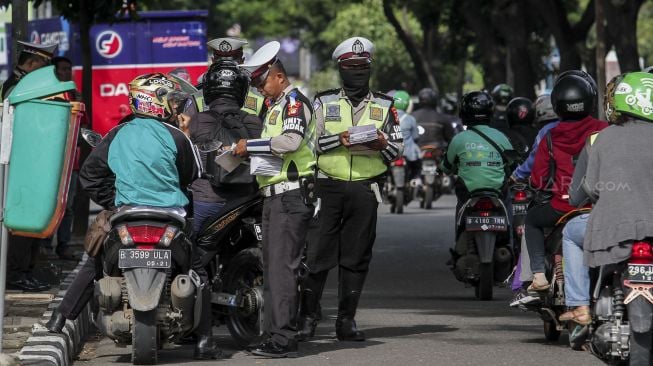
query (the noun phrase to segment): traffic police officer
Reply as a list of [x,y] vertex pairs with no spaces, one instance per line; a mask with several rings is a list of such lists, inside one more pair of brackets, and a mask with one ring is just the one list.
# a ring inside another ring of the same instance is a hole
[[[37,279],[33,275],[33,269],[35,268],[42,241],[37,239],[9,235],[8,277],[7,288],[14,290],[22,290],[28,292],[36,292],[48,290],[50,285]],[[57,44],[43,45],[30,43],[21,41],[16,41],[23,46],[18,58],[18,62],[9,78],[2,85],[1,97],[3,101],[18,83],[22,77],[33,71],[49,64]]]
[[[303,339],[314,335],[319,310],[319,302],[329,269],[339,265],[338,315],[336,322],[336,335],[339,340],[350,341],[363,341],[365,337],[363,332],[357,329],[354,319],[357,307],[372,255],[372,248],[375,240],[378,204],[381,200],[379,184],[383,181],[389,163],[401,155],[403,144],[400,126],[392,98],[369,90],[370,69],[374,46],[368,39],[361,37],[352,37],[339,44],[331,56],[337,63],[344,87],[319,93],[314,102],[318,160],[317,191],[321,201],[321,210],[315,231],[311,231],[307,251],[308,277],[303,284],[301,318],[304,322],[298,338]],[[348,130],[353,126],[375,125],[378,139],[363,145],[350,143]]]
[[[214,63],[222,59],[231,58],[239,64],[244,63],[243,48],[248,42],[238,38],[227,37],[210,40],[207,44],[213,51],[212,63]],[[245,100],[242,110],[246,112],[262,118],[265,111],[264,108],[264,97],[253,88],[250,88]]]
[[13,88],[20,80],[24,76],[30,72],[45,66],[49,64],[57,44],[41,45],[20,41],[16,41],[23,46],[22,50],[19,55],[17,64],[14,69],[12,74],[5,82],[2,87],[1,97],[3,101],[9,94]]
[[[298,306],[297,274],[313,208],[310,198],[313,194],[308,189],[313,178],[315,161],[314,146],[314,128],[310,101],[288,81],[284,67],[276,56],[281,46],[276,40],[263,46],[242,66],[251,72],[251,84],[271,101],[264,119],[264,125],[261,139],[240,140],[234,150],[235,154],[242,157],[253,155],[251,164],[264,198],[262,235],[263,239],[264,289],[264,330],[269,339],[250,350],[252,354],[267,357],[297,357],[296,318]],[[257,159],[263,159],[262,155],[266,155],[266,161],[271,164],[263,171],[256,171]]]

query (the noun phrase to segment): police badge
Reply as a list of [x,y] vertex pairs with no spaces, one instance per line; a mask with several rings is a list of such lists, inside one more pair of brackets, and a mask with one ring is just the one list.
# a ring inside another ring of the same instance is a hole
[[325,120],[326,121],[339,121],[341,120],[340,111],[340,106],[336,104],[332,105],[327,105]]
[[219,45],[218,47],[220,51],[226,53],[226,52],[230,52],[232,49],[232,47],[230,43],[225,40],[223,40]]
[[383,119],[383,113],[381,108],[375,107],[371,107],[370,110],[370,119],[380,121],[384,120]]
[[269,118],[268,119],[268,124],[271,125],[276,125],[278,114],[279,116],[279,111],[276,110],[271,113]]
[[353,43],[352,48],[352,52],[355,54],[360,54],[364,52],[364,47],[363,43],[359,40],[358,39]]
[[251,96],[247,96],[244,105],[244,107],[252,110],[256,110],[257,108],[257,99]]

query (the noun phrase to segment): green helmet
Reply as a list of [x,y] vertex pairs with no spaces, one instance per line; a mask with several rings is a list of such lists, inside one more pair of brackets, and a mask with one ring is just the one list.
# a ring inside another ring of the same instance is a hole
[[653,122],[653,75],[643,72],[632,72],[623,74],[623,79],[619,82],[614,90],[614,95],[612,105],[612,110],[621,114],[629,115],[635,118]]
[[408,109],[410,102],[410,97],[408,93],[406,91],[402,90],[398,90],[394,93],[393,97],[394,101],[394,107],[401,110],[405,111]]

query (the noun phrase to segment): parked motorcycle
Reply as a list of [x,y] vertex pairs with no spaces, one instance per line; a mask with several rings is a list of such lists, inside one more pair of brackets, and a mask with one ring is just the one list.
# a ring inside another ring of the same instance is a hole
[[570,342],[573,348],[580,348],[586,342],[594,355],[609,364],[623,364],[627,362],[631,365],[651,365],[653,302],[653,296],[651,292],[653,288],[653,238],[632,242],[630,258],[625,262],[603,266],[591,273],[593,287],[591,312],[593,322],[587,326],[575,325],[570,336]]
[[494,191],[478,191],[472,193],[470,198],[465,202],[457,216],[457,226],[459,235],[453,255],[452,270],[457,280],[475,288],[476,297],[482,300],[491,300],[493,296],[493,287],[495,283],[503,280],[510,274],[514,264],[514,255],[510,246],[508,213],[498,193]]

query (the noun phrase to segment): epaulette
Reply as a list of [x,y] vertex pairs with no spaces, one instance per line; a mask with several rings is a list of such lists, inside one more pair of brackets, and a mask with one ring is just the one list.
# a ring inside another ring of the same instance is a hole
[[327,95],[335,94],[339,94],[341,89],[339,88],[335,88],[333,89],[329,89],[324,91],[318,92],[315,96],[315,98],[318,98]]
[[386,94],[379,92],[375,92],[373,91],[372,93],[374,97],[375,97],[387,100],[393,102],[394,102],[394,99]]

